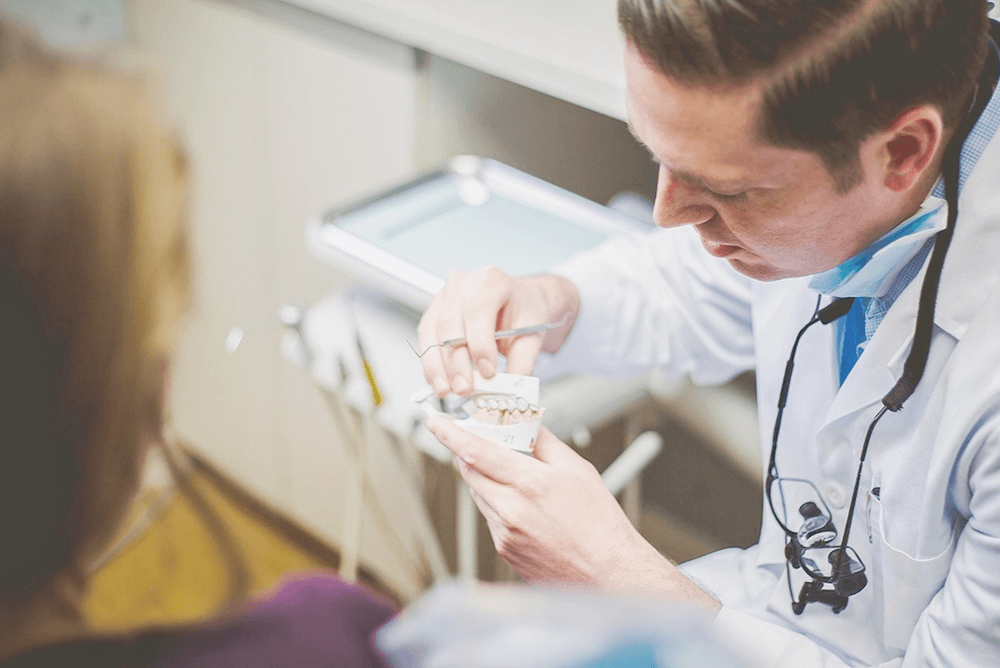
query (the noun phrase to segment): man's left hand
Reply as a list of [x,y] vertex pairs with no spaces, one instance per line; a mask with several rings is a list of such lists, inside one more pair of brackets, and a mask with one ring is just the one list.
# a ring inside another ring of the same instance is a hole
[[542,427],[534,447],[534,458],[474,436],[441,417],[428,419],[427,428],[455,454],[459,469],[489,527],[497,551],[526,581],[573,583],[595,586],[608,590],[658,590],[717,609],[717,602],[696,586],[640,536],[604,484],[596,468]]

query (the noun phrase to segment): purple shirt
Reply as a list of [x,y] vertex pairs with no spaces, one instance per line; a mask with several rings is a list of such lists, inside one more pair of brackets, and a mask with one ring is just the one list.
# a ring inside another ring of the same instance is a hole
[[333,575],[314,571],[289,575],[269,594],[253,602],[246,613],[182,632],[165,639],[150,666],[156,668],[196,666],[255,668],[286,666],[305,668],[326,666],[368,668],[383,668],[387,665],[372,644],[372,634],[395,614],[392,606],[361,587],[349,584]]
[[330,572],[306,571],[287,576],[271,592],[249,601],[242,609],[204,623],[142,633],[119,638],[93,638],[47,647],[1,661],[0,668],[204,668],[258,668],[287,667],[385,668],[387,664],[372,644],[373,633],[395,614],[393,606],[362,587],[346,583]]

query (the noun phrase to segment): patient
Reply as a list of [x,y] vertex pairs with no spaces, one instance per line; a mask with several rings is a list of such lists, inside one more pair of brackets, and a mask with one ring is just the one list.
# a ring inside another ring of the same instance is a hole
[[[79,610],[90,568],[117,531],[133,498],[147,448],[160,447],[174,461],[162,442],[164,377],[188,299],[189,269],[185,220],[186,172],[184,155],[151,108],[137,79],[49,54],[20,29],[0,20],[0,427],[0,667],[45,666],[379,666],[383,663],[369,642],[371,633],[394,613],[390,606],[363,590],[325,574],[299,575],[262,600],[237,602],[224,615],[201,624],[112,635],[90,632]],[[230,545],[235,599],[244,579],[237,553]]]

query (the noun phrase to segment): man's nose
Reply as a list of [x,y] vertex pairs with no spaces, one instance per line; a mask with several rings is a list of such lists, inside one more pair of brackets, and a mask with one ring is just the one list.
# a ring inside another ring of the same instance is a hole
[[656,195],[653,216],[657,225],[664,228],[676,227],[683,225],[698,225],[712,220],[716,214],[715,209],[704,202],[704,194],[697,188],[676,179],[666,167],[661,165],[659,169]]

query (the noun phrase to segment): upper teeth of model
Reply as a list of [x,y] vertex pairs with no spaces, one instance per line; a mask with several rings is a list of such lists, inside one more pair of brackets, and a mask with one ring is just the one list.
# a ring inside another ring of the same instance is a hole
[[477,396],[474,401],[477,408],[510,412],[524,413],[528,412],[537,413],[540,407],[530,403],[525,399],[521,397],[491,397]]

